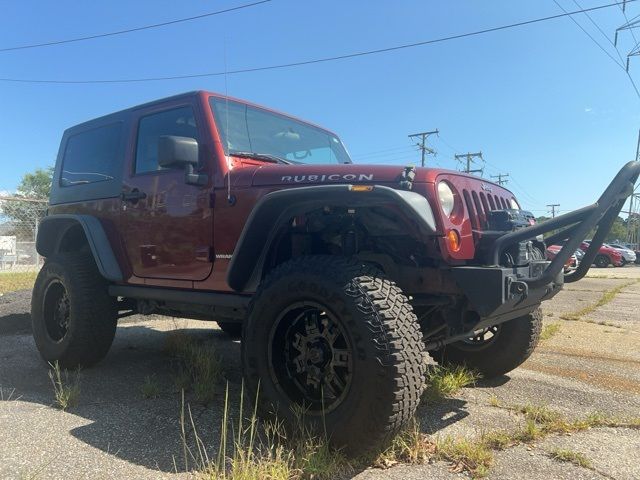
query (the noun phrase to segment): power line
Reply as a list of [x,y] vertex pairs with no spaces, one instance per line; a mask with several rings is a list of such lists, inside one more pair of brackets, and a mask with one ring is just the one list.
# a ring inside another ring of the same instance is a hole
[[103,33],[68,39],[51,41],[40,43],[0,48],[0,52],[23,50],[79,42],[101,38],[115,36],[125,34],[182,23],[209,17],[221,14],[248,8],[271,2],[273,0],[261,0],[256,2],[240,5],[238,6],[194,16],[153,24],[137,27],[116,31]]
[[[348,54],[260,67],[243,68],[227,71],[193,74],[137,78],[73,80],[35,79],[26,79],[3,77],[0,81],[19,83],[52,84],[97,84],[120,83],[134,83],[183,79],[208,77],[256,72],[302,66],[341,60],[390,52],[438,43],[480,35],[520,27],[573,15],[580,13],[594,11],[618,5],[617,2],[570,12],[543,17],[510,24],[459,34],[406,44],[372,50],[356,52]],[[630,2],[638,0],[626,0]]]
[[[581,24],[575,19],[570,15],[569,17],[573,23],[579,27],[593,42],[596,45],[613,61],[616,65],[624,70],[624,63],[620,63],[600,44]],[[567,12],[564,8],[557,0],[553,0],[556,5],[564,12],[567,13]]]
[[[640,91],[628,70],[628,56],[627,59],[627,65],[625,69],[624,60],[617,47],[616,42],[612,41],[589,14],[586,10],[584,13],[592,23],[614,48],[620,60],[620,63],[603,47],[598,43],[580,23],[571,16],[569,18],[611,59],[618,66],[622,68],[625,72],[637,96],[640,98]],[[579,8],[583,8],[576,0],[572,0],[575,5]],[[553,1],[565,12],[567,11],[559,4],[557,0]],[[623,8],[623,15],[627,18]],[[617,37],[617,30],[616,32],[616,39]]]

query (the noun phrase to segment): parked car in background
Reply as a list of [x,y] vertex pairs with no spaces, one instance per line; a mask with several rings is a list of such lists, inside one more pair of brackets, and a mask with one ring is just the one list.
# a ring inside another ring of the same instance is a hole
[[[623,258],[621,252],[613,248],[603,244],[600,248],[597,255],[594,260],[595,265],[600,268],[604,268],[611,264],[617,267],[620,267],[624,265]],[[591,240],[585,240],[580,244],[580,249],[586,252],[589,247]]]
[[609,246],[618,250],[622,255],[624,264],[636,262],[637,256],[635,252],[626,246],[617,243],[615,244],[609,244]]
[[[567,273],[571,271],[576,269],[579,264],[576,253],[574,253],[565,263],[564,268],[564,272]],[[560,245],[551,245],[546,248],[545,255],[548,260],[553,260],[563,247]],[[584,256],[583,252],[580,253]]]

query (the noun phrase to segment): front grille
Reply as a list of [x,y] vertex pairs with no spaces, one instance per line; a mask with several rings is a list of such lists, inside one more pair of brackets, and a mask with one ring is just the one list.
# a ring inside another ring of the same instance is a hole
[[473,229],[479,231],[486,230],[487,224],[487,215],[488,211],[507,209],[509,208],[510,200],[506,197],[495,194],[486,194],[482,191],[479,192],[463,189],[462,192],[465,204]]

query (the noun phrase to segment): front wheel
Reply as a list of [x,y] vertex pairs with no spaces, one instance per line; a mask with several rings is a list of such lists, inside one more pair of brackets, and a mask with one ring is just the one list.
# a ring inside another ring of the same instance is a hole
[[429,352],[433,359],[440,364],[464,365],[479,372],[485,378],[493,378],[507,373],[519,366],[531,355],[539,341],[542,323],[542,312],[539,308],[528,314],[498,325],[479,331],[474,337],[447,345],[440,349]]
[[418,406],[425,382],[426,358],[422,336],[416,317],[406,297],[394,283],[387,279],[376,269],[353,259],[324,256],[309,256],[295,259],[278,266],[265,278],[252,302],[243,332],[242,353],[245,383],[251,393],[258,394],[260,411],[264,414],[274,413],[289,427],[299,426],[301,420],[294,410],[304,411],[303,423],[313,431],[327,434],[332,445],[345,448],[352,453],[367,451],[384,445],[409,422]]

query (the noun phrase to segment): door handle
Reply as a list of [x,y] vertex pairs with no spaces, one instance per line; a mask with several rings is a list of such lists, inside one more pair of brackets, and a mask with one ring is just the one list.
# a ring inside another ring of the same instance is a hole
[[135,188],[128,192],[121,192],[121,199],[126,202],[137,203],[138,201],[147,197],[146,193],[143,192],[136,188]]

